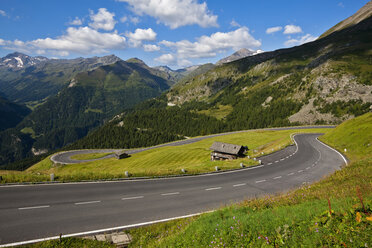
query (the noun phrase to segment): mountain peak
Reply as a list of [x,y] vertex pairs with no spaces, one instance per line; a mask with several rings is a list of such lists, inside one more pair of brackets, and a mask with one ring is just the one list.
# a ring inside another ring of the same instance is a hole
[[13,52],[0,59],[0,68],[6,68],[14,70],[19,70],[25,67],[31,66],[47,60],[49,60],[45,57],[40,56],[34,57],[32,57],[28,55],[18,52]]
[[255,55],[264,51],[260,50],[256,50],[256,51],[249,49],[245,48],[241,48],[241,49],[237,51],[231,55],[220,60],[215,64],[219,65],[231,62],[242,58]]

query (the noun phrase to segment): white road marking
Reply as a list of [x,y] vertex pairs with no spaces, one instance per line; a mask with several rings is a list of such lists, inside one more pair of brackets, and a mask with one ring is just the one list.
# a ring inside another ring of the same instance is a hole
[[258,180],[260,181],[256,181],[255,183],[259,183],[267,181],[265,180]]
[[18,210],[22,210],[37,209],[44,208],[48,208],[51,206],[49,205],[45,205],[41,206],[37,206],[29,207],[24,207],[18,208]]
[[271,165],[273,163],[269,163],[266,165]]
[[233,187],[238,187],[247,185],[245,184],[247,183],[243,183],[239,184],[233,185]]
[[340,152],[324,143],[317,138],[315,139],[319,141],[317,142],[319,142],[330,149],[334,151],[340,155],[344,161],[346,165],[348,165],[348,161],[347,160]]
[[205,189],[206,191],[217,190],[221,189],[223,187],[213,187],[215,188],[211,188]]
[[290,173],[289,172],[288,176],[294,175],[294,172]]
[[298,173],[304,172],[303,171],[303,170],[299,170]]
[[279,179],[283,177],[281,176],[277,176],[277,177],[272,178],[274,179]]
[[309,170],[310,168],[311,167],[306,167],[306,170]]
[[279,160],[282,161],[285,159],[283,158],[281,159]]
[[135,196],[133,197],[129,197],[123,198],[120,200],[126,200],[139,199],[144,198],[144,196]]
[[176,195],[181,193],[177,192],[172,192],[170,193],[166,193],[160,194],[163,196]]
[[[180,216],[168,218],[145,222],[133,224],[122,226],[118,226],[104,229],[100,229],[89,231],[62,235],[63,238],[84,236],[96,234],[109,232],[137,227],[145,226],[158,223],[167,222],[173,220],[181,219],[202,215],[200,214],[211,213],[215,211],[214,210],[210,211],[209,211],[181,216]],[[32,240],[16,242],[13,243],[3,244],[0,245],[0,248],[5,247],[10,247],[28,244],[36,243],[44,241],[53,240],[59,239],[60,238],[59,234],[58,236],[53,236],[45,238],[36,239]]]
[[278,160],[274,162],[276,163],[280,162],[278,161]]
[[98,200],[100,201],[93,201],[83,202],[73,203],[76,205],[83,205],[88,204],[99,203],[102,201]]

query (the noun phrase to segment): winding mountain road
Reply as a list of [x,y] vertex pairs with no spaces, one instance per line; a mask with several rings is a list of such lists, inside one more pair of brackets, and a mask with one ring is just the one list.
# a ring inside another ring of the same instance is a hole
[[191,215],[215,209],[223,205],[253,197],[272,193],[283,192],[320,179],[338,169],[346,163],[345,159],[340,153],[317,140],[318,134],[299,134],[294,136],[296,145],[263,158],[264,165],[235,171],[184,177],[141,180],[131,180],[111,182],[72,183],[58,184],[14,186],[0,186],[0,247],[21,244],[20,241],[33,242],[38,239],[49,238],[56,238],[61,232],[65,236],[78,236],[132,227],[187,215]]
[[[330,128],[334,128],[334,126],[302,126],[298,127],[293,127],[271,128],[259,129],[238,131],[230,132],[215,134],[187,139],[158,145],[150,147],[142,148],[131,149],[124,151],[128,154],[133,154],[148,150],[150,150],[162,147],[171,146],[180,146],[197,142],[205,139],[210,138],[238,133],[249,132],[261,130],[270,131],[290,130],[313,129]],[[101,158],[86,160],[78,160],[70,158],[75,155],[89,154],[96,153],[111,153],[122,151],[122,149],[86,149],[84,150],[77,150],[67,151],[61,152],[56,154],[51,157],[51,161],[55,163],[64,164],[71,164],[87,162],[109,158],[114,157],[114,153]]]

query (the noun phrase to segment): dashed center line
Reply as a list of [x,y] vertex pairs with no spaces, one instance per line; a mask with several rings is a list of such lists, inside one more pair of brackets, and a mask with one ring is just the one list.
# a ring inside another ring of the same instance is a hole
[[217,190],[221,189],[223,187],[213,187],[215,188],[211,188],[205,189],[206,191]]
[[170,193],[166,193],[160,194],[163,196],[176,195],[181,193],[177,192],[172,192]]
[[309,170],[310,168],[311,167],[306,167],[306,170]]
[[299,170],[298,173],[304,172],[303,171],[303,170]]
[[265,180],[258,180],[260,181],[256,181],[256,183],[259,183],[267,181]]
[[245,184],[247,183],[243,183],[239,184],[233,185],[233,187],[238,187],[247,185]]
[[144,198],[144,196],[135,196],[133,197],[129,197],[123,198],[120,200],[126,200],[139,199]]
[[276,160],[275,163],[278,163],[280,161]]
[[294,175],[294,172],[290,173],[289,172],[288,176]]
[[81,205],[90,204],[99,203],[102,201],[90,201],[86,202],[82,202],[74,203],[76,205]]
[[279,179],[283,177],[281,176],[277,176],[277,177],[272,178],[274,179]]
[[273,164],[271,163],[271,162],[267,164],[269,165]]
[[51,206],[49,205],[45,205],[41,206],[37,206],[29,207],[24,207],[18,208],[18,210],[22,210],[37,209],[44,208],[48,208]]
[[285,159],[283,158],[281,159],[279,160],[282,161]]

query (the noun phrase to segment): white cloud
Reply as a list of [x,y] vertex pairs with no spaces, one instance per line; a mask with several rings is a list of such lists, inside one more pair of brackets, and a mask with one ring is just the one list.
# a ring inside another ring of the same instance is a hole
[[125,22],[129,19],[125,16],[124,16],[120,18],[120,22],[124,23]]
[[284,32],[282,33],[286,34],[290,34],[301,33],[302,31],[301,27],[300,26],[290,25],[286,25],[284,29]]
[[4,40],[0,38],[0,45],[5,45],[6,44]]
[[129,38],[129,42],[130,42],[132,46],[137,47],[141,45],[143,41],[152,41],[156,39],[157,34],[151,28],[145,29],[143,29],[137,28],[134,33],[130,32],[125,35]]
[[198,38],[196,42],[191,42],[187,40],[182,40],[177,42],[163,41],[159,43],[163,45],[175,49],[178,57],[178,59],[195,58],[206,58],[213,57],[220,53],[230,50],[230,49],[237,50],[248,47],[249,48],[256,48],[261,46],[261,42],[253,38],[249,33],[249,29],[246,27],[242,27],[233,31],[225,33],[221,32],[217,32],[209,36],[202,36]]
[[287,40],[284,44],[284,45],[289,47],[292,46],[300,45],[302,44],[316,40],[318,37],[313,36],[309,34],[307,34],[303,36],[298,39],[293,39]]
[[82,25],[82,20],[77,17],[75,17],[75,19],[73,21],[69,22],[69,25],[74,25],[78,26]]
[[231,26],[234,27],[240,27],[242,26],[233,19],[230,23]]
[[202,27],[217,27],[217,16],[212,14],[208,9],[206,2],[199,4],[197,0],[117,0],[119,1],[128,3],[136,14],[141,15],[145,14],[151,16],[155,18],[160,22],[173,29],[183,26],[196,24]]
[[156,58],[155,57],[155,61],[156,61],[162,64],[170,65],[174,65],[176,62],[176,57],[174,55],[170,54],[164,54],[160,56]]
[[130,20],[133,24],[137,25],[140,21],[141,20],[137,17],[130,17]]
[[0,10],[0,15],[6,17],[7,15],[7,14],[4,10]]
[[106,8],[100,8],[96,14],[95,15],[93,11],[90,11],[90,17],[92,21],[93,22],[89,23],[89,26],[97,30],[100,29],[102,29],[108,31],[113,30],[115,26],[116,22],[114,19],[115,14],[108,11],[107,10]]
[[282,27],[280,26],[274,26],[276,27],[271,27],[266,29],[266,33],[269,34],[271,34],[282,30]]
[[340,1],[337,5],[342,8],[344,8],[345,7],[343,3],[341,2]]
[[102,33],[89,27],[69,27],[66,34],[54,39],[52,38],[38,39],[25,42],[17,40],[13,41],[6,41],[6,48],[14,50],[42,53],[49,53],[61,56],[67,56],[71,53],[84,54],[104,53],[109,51],[111,49],[124,49],[126,45],[126,39],[115,32],[107,33]]
[[146,44],[143,46],[144,50],[144,51],[149,52],[159,51],[160,49],[160,47],[156,45],[150,44]]

